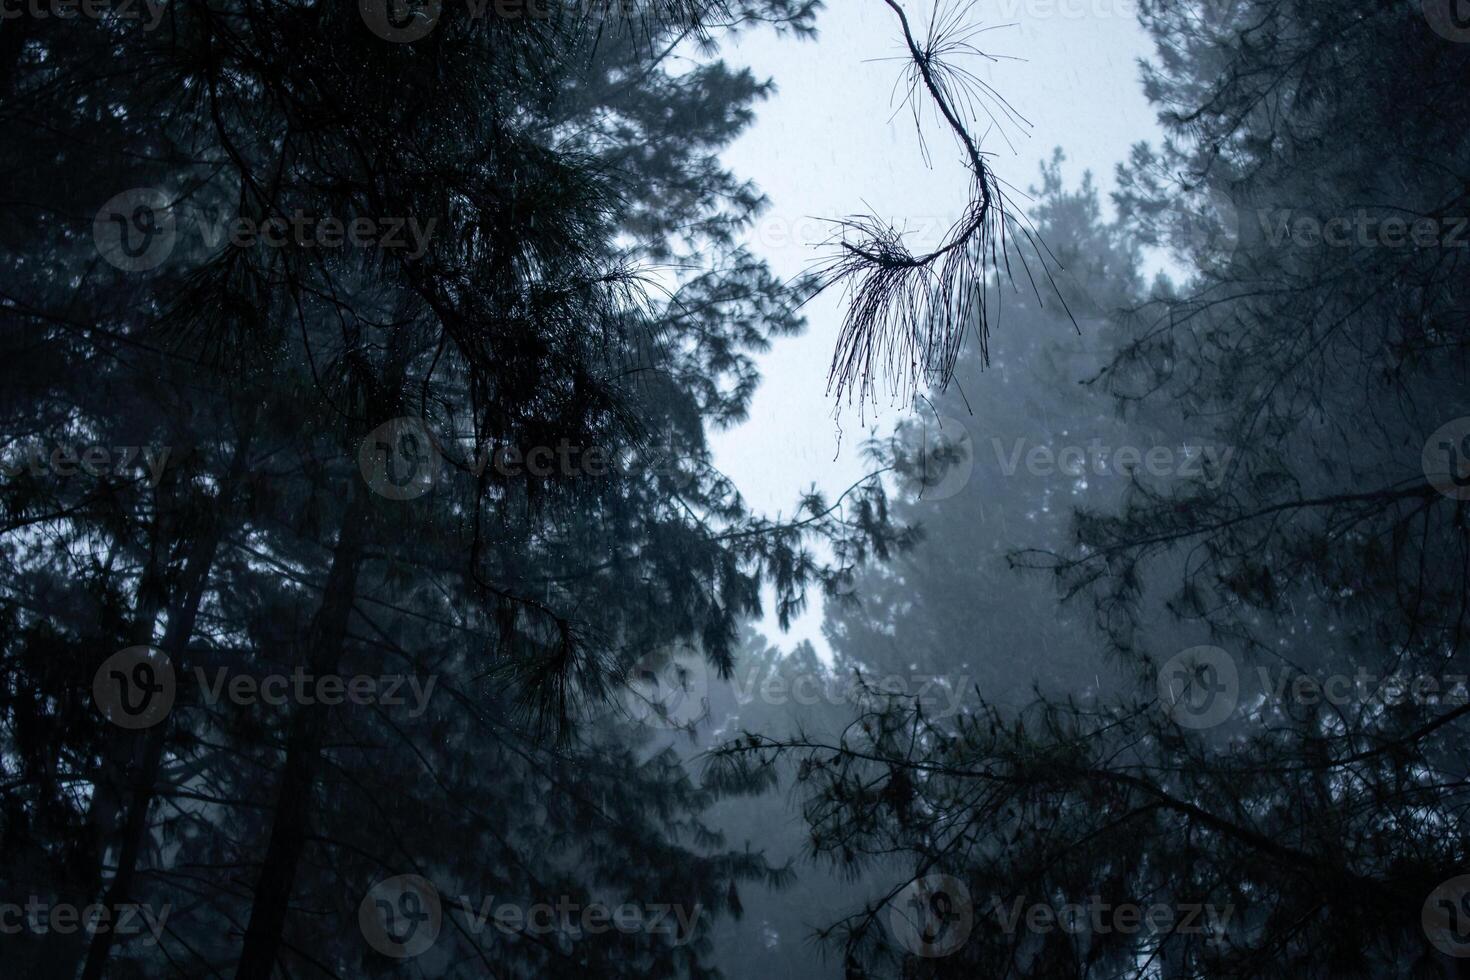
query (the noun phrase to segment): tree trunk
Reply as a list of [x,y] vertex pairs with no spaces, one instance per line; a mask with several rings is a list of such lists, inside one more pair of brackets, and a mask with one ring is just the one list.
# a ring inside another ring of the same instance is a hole
[[[315,702],[298,708],[292,720],[286,746],[286,758],[268,847],[258,880],[235,980],[269,980],[278,956],[297,869],[305,845],[314,783],[317,777],[328,712],[327,706]],[[361,564],[364,526],[369,513],[361,491],[355,488],[339,537],[320,606],[307,633],[307,662],[314,676],[333,674],[339,669]]]
[[[117,833],[116,822],[125,802],[125,775],[136,758],[135,747],[137,739],[122,731],[111,732],[103,750],[102,768],[93,781],[86,817],[86,838],[90,847],[83,864],[84,869],[62,887],[70,889],[70,894],[57,897],[84,907],[96,895],[104,879],[106,854]],[[167,589],[164,580],[164,562],[167,546],[160,496],[155,489],[155,510],[149,533],[148,554],[140,578],[132,625],[128,638],[129,645],[150,645]],[[82,933],[66,935],[53,931],[48,934],[46,960],[54,964],[67,964],[66,976],[73,977],[83,954]]]
[[[241,495],[239,490],[247,473],[254,419],[253,412],[243,427],[222,485],[229,496],[220,506],[220,513],[210,520],[186,562],[178,591],[182,600],[170,608],[161,648],[181,675],[186,669],[185,658],[209,579],[225,531],[239,514]],[[122,833],[117,868],[102,901],[111,909],[128,900],[148,831],[148,815],[155,797],[168,735],[168,720],[149,728],[141,746],[135,746],[135,772]],[[91,938],[82,972],[82,980],[101,980],[115,936],[111,930],[100,930]]]

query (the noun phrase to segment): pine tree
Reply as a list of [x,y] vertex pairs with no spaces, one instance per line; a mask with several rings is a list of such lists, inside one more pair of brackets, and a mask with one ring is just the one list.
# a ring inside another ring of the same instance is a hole
[[[1190,432],[1235,452],[1228,466],[1153,481],[1141,473],[1118,502],[1083,499],[1063,545],[1044,538],[1014,560],[1049,573],[1074,609],[1094,610],[1100,648],[1131,682],[1120,692],[1046,693],[1018,711],[990,703],[948,720],[903,707],[869,712],[845,739],[814,745],[756,736],[725,751],[720,779],[735,783],[794,753],[806,760],[814,832],[833,847],[909,856],[909,876],[849,925],[846,953],[861,975],[1271,977],[1465,976],[1463,947],[1455,947],[1464,869],[1464,706],[1452,679],[1465,672],[1466,537],[1457,445],[1466,410],[1463,261],[1449,230],[1466,205],[1459,106],[1466,54],[1434,10],[1298,0],[1248,0],[1223,7],[1157,1],[1142,8],[1159,50],[1144,79],[1169,134],[1162,148],[1139,147],[1122,172],[1118,202],[1137,243],[1166,247],[1191,268],[1187,281],[1163,284],[1110,330],[1111,355],[1095,383],[1141,432]],[[1091,900],[1214,909],[1219,917],[1190,929],[1007,928],[1002,914],[1011,900],[1061,909]],[[920,916],[965,909],[947,956],[924,955],[882,924],[896,902],[933,899]],[[1394,680],[1435,679],[1437,692],[1396,696]]]

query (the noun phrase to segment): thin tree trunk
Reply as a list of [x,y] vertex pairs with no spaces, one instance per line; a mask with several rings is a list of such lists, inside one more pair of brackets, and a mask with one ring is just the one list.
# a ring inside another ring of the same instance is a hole
[[[257,884],[235,980],[269,980],[277,960],[296,873],[306,841],[313,789],[317,776],[329,708],[315,702],[298,707],[291,723],[286,745],[286,758],[268,847]],[[363,549],[363,531],[369,512],[361,490],[354,489],[334,553],[320,606],[307,633],[308,666],[316,677],[335,673],[339,668],[356,591]]]
[[[186,668],[185,657],[220,544],[226,530],[239,510],[240,488],[246,474],[254,419],[252,414],[240,436],[223,484],[230,496],[223,509],[224,514],[211,519],[187,561],[180,585],[183,600],[169,612],[162,649],[181,674]],[[103,900],[110,909],[128,900],[148,831],[148,814],[155,796],[168,736],[167,720],[149,729],[137,758],[136,772],[126,816],[116,872]],[[82,980],[101,980],[115,936],[111,930],[98,930],[90,942],[82,972]]]
[[[103,881],[107,851],[117,832],[116,821],[124,806],[124,774],[135,757],[134,740],[121,732],[114,732],[104,748],[102,770],[94,780],[86,816],[86,838],[90,846],[82,872],[71,879],[69,900],[81,906],[91,901]],[[149,529],[148,555],[140,578],[132,625],[128,637],[129,645],[151,645],[166,590],[163,570],[167,544],[163,527],[163,509],[155,489],[153,521]],[[66,976],[74,976],[83,953],[81,933],[66,935],[54,931],[49,934],[47,960],[54,964],[68,964]]]

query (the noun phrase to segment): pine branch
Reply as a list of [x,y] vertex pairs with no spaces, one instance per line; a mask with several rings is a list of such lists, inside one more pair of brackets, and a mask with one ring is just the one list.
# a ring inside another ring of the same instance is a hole
[[984,359],[988,362],[989,318],[984,299],[989,273],[1002,265],[1007,214],[999,183],[964,120],[975,114],[989,99],[1009,118],[1024,123],[983,81],[945,60],[960,55],[987,57],[969,42],[978,28],[960,29],[967,3],[941,18],[937,7],[923,44],[915,36],[907,16],[895,0],[883,0],[899,18],[908,55],[907,92],[919,128],[919,99],[927,96],[965,152],[972,183],[969,207],[948,231],[943,244],[927,254],[913,255],[900,231],[886,221],[867,215],[838,222],[834,241],[838,254],[818,270],[819,292],[841,284],[851,295],[829,374],[828,386],[839,398],[855,389],[865,398],[880,374],[890,385],[907,390],[922,382],[942,390],[952,378],[967,328],[974,323]]

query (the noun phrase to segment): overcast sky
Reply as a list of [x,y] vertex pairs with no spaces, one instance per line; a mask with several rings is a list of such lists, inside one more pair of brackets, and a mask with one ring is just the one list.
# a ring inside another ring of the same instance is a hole
[[[777,95],[758,107],[756,124],[724,156],[734,173],[755,180],[772,202],[750,236],[750,244],[783,277],[808,269],[828,231],[818,220],[870,210],[917,235],[914,247],[936,241],[964,206],[969,181],[956,144],[930,121],[926,133],[933,167],[926,166],[910,113],[896,102],[893,89],[903,67],[898,20],[881,0],[834,0],[819,17],[816,43],[782,39],[762,31],[725,50],[725,57],[777,82]],[[1031,123],[992,129],[983,144],[1000,178],[1014,188],[1015,204],[1025,206],[1021,192],[1038,181],[1038,164],[1059,146],[1067,153],[1064,177],[1072,185],[1089,169],[1104,196],[1113,188],[1113,171],[1134,142],[1159,138],[1154,115],[1140,92],[1138,59],[1151,53],[1129,0],[980,0],[971,11],[977,23],[996,28],[979,36],[977,46],[1003,60],[968,64]],[[807,334],[779,342],[759,361],[764,380],[746,424],[714,438],[717,464],[735,480],[751,505],[770,514],[790,512],[799,492],[813,481],[832,498],[862,475],[857,450],[866,431],[854,407],[834,418],[834,402],[825,389],[828,365],[840,322],[841,296],[833,294],[811,303]],[[779,643],[784,649],[807,637],[826,655],[817,605]],[[929,21],[931,0],[904,0],[916,33]],[[876,422],[886,432],[908,407],[884,399]],[[992,338],[993,351],[1005,348],[1003,324]],[[778,636],[773,618],[762,627],[774,640]]]

